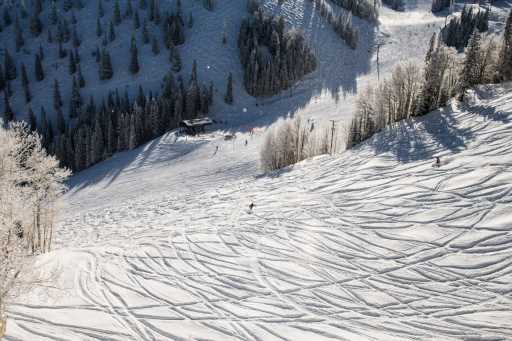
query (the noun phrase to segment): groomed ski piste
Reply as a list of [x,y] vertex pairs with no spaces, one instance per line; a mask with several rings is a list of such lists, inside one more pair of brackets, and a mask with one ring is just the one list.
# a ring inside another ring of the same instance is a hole
[[[33,290],[10,308],[6,340],[438,340],[506,340],[512,338],[512,88],[490,87],[475,92],[468,103],[453,102],[450,106],[416,120],[406,121],[382,132],[360,146],[337,156],[320,156],[270,175],[229,178],[231,159],[245,147],[241,141],[222,143],[217,155],[195,161],[195,174],[186,150],[171,166],[124,173],[112,182],[150,183],[161,173],[160,187],[169,187],[168,195],[126,199],[113,196],[104,208],[76,209],[66,214],[57,237],[57,250],[38,259],[38,267],[46,273],[57,273],[51,284]],[[167,173],[184,168],[195,182],[166,182]],[[213,162],[221,173],[202,180],[201,170]],[[99,180],[95,190],[108,192],[110,188]],[[80,201],[80,190],[69,194],[71,200]],[[433,167],[433,156],[441,157],[441,167]],[[248,204],[255,203],[252,213]]]
[[[295,109],[307,117],[344,120],[351,115],[356,91],[377,79],[374,50],[376,42],[382,43],[380,73],[383,78],[400,59],[422,58],[431,35],[445,20],[429,13],[428,1],[410,1],[405,14],[383,8],[379,32],[371,31],[366,23],[354,18],[368,46],[353,53],[312,10],[310,0],[287,1],[264,1],[266,10],[284,14],[288,23],[304,28],[319,57],[319,69],[294,88],[294,96],[281,95],[255,106],[254,100],[240,91],[241,69],[232,66],[237,57],[236,47],[224,51],[202,42],[218,37],[220,11],[213,12],[201,27],[208,28],[185,47],[184,56],[197,55],[200,66],[208,65],[208,58],[216,57],[219,67],[207,68],[220,90],[227,70],[234,70],[236,102],[232,108],[217,103],[215,111],[223,114],[243,132],[252,127],[255,134],[239,133],[236,141],[223,141],[224,130],[188,139],[171,132],[132,151],[119,153],[71,178],[52,252],[36,259],[43,280],[10,305],[6,340],[351,340],[512,340],[512,85],[481,87],[469,95],[465,103],[455,102],[422,118],[396,124],[349,152],[317,157],[272,174],[262,174],[258,166],[258,154],[267,124]],[[238,16],[246,8],[237,1],[218,2],[221,9]],[[160,80],[147,74],[148,87]],[[433,167],[436,155],[441,158],[441,167]],[[185,67],[190,67],[191,59],[184,58]],[[105,91],[100,83],[94,91]]]

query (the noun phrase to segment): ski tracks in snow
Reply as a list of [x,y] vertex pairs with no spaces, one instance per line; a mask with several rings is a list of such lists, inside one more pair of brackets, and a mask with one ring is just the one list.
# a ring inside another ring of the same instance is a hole
[[[99,339],[108,340],[309,340],[338,339],[395,340],[440,339],[503,340],[512,338],[512,162],[512,125],[509,121],[512,103],[506,93],[502,102],[491,98],[470,107],[455,108],[451,115],[453,127],[465,132],[465,149],[449,150],[429,129],[430,121],[435,122],[435,113],[416,126],[423,143],[450,161],[437,168],[431,167],[431,161],[422,158],[402,163],[388,151],[376,153],[372,139],[359,148],[335,158],[323,157],[307,161],[277,176],[259,177],[193,192],[135,201],[103,209],[92,210],[82,217],[70,215],[62,225],[56,244],[78,250],[82,253],[74,272],[74,287],[67,293],[75,302],[67,305],[62,300],[50,305],[16,305],[12,308],[8,340],[32,339],[79,340]],[[479,120],[480,115],[487,115],[489,105],[495,106],[500,119]],[[387,144],[400,144],[410,137],[404,129]],[[255,205],[252,213],[247,208],[252,201]]]

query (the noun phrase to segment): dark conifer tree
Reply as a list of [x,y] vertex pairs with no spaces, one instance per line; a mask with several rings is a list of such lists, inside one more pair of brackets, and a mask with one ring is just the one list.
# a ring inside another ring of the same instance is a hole
[[149,32],[147,26],[147,24],[146,19],[143,24],[142,37],[143,44],[148,44],[150,41]]
[[49,28],[48,27],[47,36],[48,43],[51,43],[49,44],[53,43],[54,40],[53,39],[52,30]]
[[111,61],[110,55],[106,49],[103,49],[101,53],[100,68],[99,70],[100,80],[104,80],[111,79],[113,75],[113,71]]
[[59,83],[57,79],[54,80],[53,99],[53,103],[55,111],[58,111],[62,106],[62,100],[60,92],[60,88]]
[[4,123],[7,123],[15,120],[15,115],[11,107],[8,96],[6,92],[4,92],[4,108],[3,115]]
[[147,4],[146,0],[139,0],[139,8],[142,9],[146,9],[147,5]]
[[181,58],[178,48],[171,42],[170,51],[170,59],[172,66],[172,70],[175,72],[180,72],[182,67]]
[[28,124],[30,131],[35,131],[37,128],[37,122],[35,114],[31,107],[28,110]]
[[233,84],[232,73],[230,72],[228,77],[227,84],[226,92],[224,100],[226,104],[232,104],[233,102]]
[[64,0],[63,4],[63,8],[65,12],[67,12],[71,9],[73,5],[71,0]]
[[16,19],[15,28],[15,35],[16,51],[19,52],[20,50],[24,45],[25,44],[23,36],[23,32],[20,25],[18,16]]
[[154,55],[158,55],[160,53],[160,49],[158,40],[154,34],[152,37],[152,51]]
[[44,59],[44,53],[42,45],[40,45],[39,48],[39,55],[42,62]]
[[98,0],[98,15],[99,17],[103,17],[105,12],[104,11],[103,3],[102,0]]
[[26,103],[29,103],[31,100],[31,95],[29,85],[29,81],[25,65],[22,62],[21,67],[21,76],[22,86],[24,91],[25,99]]
[[110,20],[109,33],[109,41],[112,42],[116,39],[116,36],[113,22],[111,21]]
[[40,56],[41,55],[37,54],[35,56],[34,68],[35,72],[35,77],[37,81],[42,81],[44,78],[44,72]]
[[125,11],[125,17],[127,18],[132,17],[133,13],[133,11],[132,0],[128,0],[127,3]]
[[142,86],[139,85],[138,89],[137,102],[139,106],[144,107],[145,107],[146,103],[146,99]]
[[10,26],[12,23],[12,19],[9,10],[7,6],[4,6],[3,11],[3,15],[4,23],[6,27]]
[[121,23],[121,19],[122,20],[120,7],[119,0],[115,0],[114,3],[113,16],[113,20],[115,24],[115,25],[119,25]]
[[75,58],[73,53],[69,53],[69,61],[68,70],[71,75],[73,75],[76,71],[77,68]]
[[79,52],[77,48],[76,49],[75,47],[74,52],[75,63],[78,64],[82,61],[81,60]]
[[56,25],[58,21],[57,6],[56,2],[54,1],[52,1],[50,9],[49,17],[49,21],[51,25]]
[[95,57],[96,63],[100,63],[101,59],[101,54],[100,50],[98,46],[96,46],[95,55]]
[[59,41],[58,46],[58,50],[59,58],[65,58],[67,54],[66,50],[63,49],[63,45],[62,41]]
[[76,29],[76,26],[73,27],[72,35],[73,47],[75,47],[76,48],[80,46],[81,42]]
[[15,64],[8,50],[4,48],[4,65],[5,79],[11,81],[9,80],[13,80],[17,78],[17,69]]
[[56,125],[57,133],[60,134],[64,134],[66,129],[66,124],[63,112],[62,113],[62,109],[58,109],[56,113]]
[[100,20],[101,19],[97,18],[96,27],[96,36],[100,38],[103,33],[103,31]]
[[42,24],[40,19],[39,18],[39,13],[36,9],[34,12],[34,13],[31,18],[30,23],[30,28],[32,35],[37,37],[38,36],[41,34],[42,30]]
[[130,51],[131,56],[130,65],[130,72],[133,74],[137,74],[139,71],[138,52],[134,37],[132,39]]
[[71,13],[71,21],[73,25],[76,25],[77,24],[77,20],[74,12],[73,10]]
[[6,84],[5,84],[6,82],[5,77],[2,66],[0,64],[0,91],[4,90]]
[[75,77],[73,77],[72,85],[72,89],[70,101],[69,112],[69,117],[71,118],[75,118],[79,116],[80,110],[82,104],[82,100],[80,95],[79,86],[77,82]]
[[82,74],[80,64],[78,66],[78,83],[80,88],[84,88],[86,83],[85,84],[85,80]]
[[188,18],[188,28],[192,28],[194,24],[194,21],[193,16],[191,11]]
[[133,20],[134,25],[134,29],[136,30],[140,28],[140,20],[139,15],[137,10],[136,9]]

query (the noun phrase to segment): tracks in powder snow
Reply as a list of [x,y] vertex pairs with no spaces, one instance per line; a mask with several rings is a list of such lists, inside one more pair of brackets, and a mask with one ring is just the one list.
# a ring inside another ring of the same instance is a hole
[[[512,211],[512,158],[511,153],[512,125],[509,121],[478,120],[479,112],[455,111],[451,115],[454,127],[464,132],[465,148],[455,152],[445,149],[443,142],[433,135],[428,117],[418,125],[415,134],[423,136],[421,143],[436,152],[445,152],[449,162],[440,168],[432,168],[430,160],[421,159],[400,163],[393,155],[393,144],[398,145],[410,136],[405,132],[388,141],[390,150],[375,156],[374,141],[334,159],[326,157],[307,162],[277,177],[262,177],[187,194],[136,202],[89,212],[83,217],[69,216],[63,224],[58,243],[76,248],[82,255],[74,272],[74,287],[69,293],[76,303],[33,306],[15,305],[11,312],[13,331],[6,340],[32,339],[177,340],[200,339],[229,340],[346,340],[469,339],[473,338],[499,340],[512,338]],[[510,116],[511,103],[491,102],[501,114]],[[80,317],[79,321],[64,319],[66,314]],[[252,215],[246,209],[251,202],[256,203]],[[94,248],[89,242],[95,236]]]

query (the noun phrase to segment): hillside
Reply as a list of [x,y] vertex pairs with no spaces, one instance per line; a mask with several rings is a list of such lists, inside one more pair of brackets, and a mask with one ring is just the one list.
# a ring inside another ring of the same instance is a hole
[[[429,1],[421,1],[407,8],[407,17],[416,19],[412,22],[392,10],[383,7],[380,28],[354,16],[354,26],[359,29],[360,43],[356,50],[350,49],[334,32],[330,26],[318,13],[311,1],[301,0],[286,1],[281,5],[269,0],[261,2],[267,13],[281,14],[288,26],[303,29],[319,60],[319,69],[294,87],[292,99],[287,92],[259,103],[242,88],[243,76],[237,43],[240,20],[247,16],[246,1],[217,1],[214,11],[205,10],[200,1],[182,1],[183,18],[192,15],[194,22],[192,27],[185,26],[186,43],[179,47],[183,68],[179,73],[187,80],[191,72],[193,60],[197,60],[199,79],[207,83],[213,80],[215,92],[211,114],[229,122],[230,128],[267,124],[288,113],[300,110],[311,116],[340,119],[350,116],[350,107],[357,88],[376,77],[376,50],[377,40],[381,45],[381,71],[384,75],[397,61],[412,57],[423,58],[431,33],[437,30],[445,19],[428,13]],[[154,56],[150,43],[143,44],[142,27],[135,30],[132,17],[123,17],[128,1],[119,1],[123,19],[119,25],[114,25],[116,39],[105,46],[111,56],[114,75],[111,80],[99,81],[95,50],[102,47],[103,36],[96,36],[96,21],[99,17],[103,33],[108,32],[115,1],[102,0],[105,16],[98,17],[98,1],[81,1],[85,7],[64,12],[60,3],[57,10],[59,17],[67,20],[70,28],[76,27],[80,44],[77,50],[80,56],[80,67],[85,80],[85,87],[79,92],[86,103],[92,95],[98,105],[110,91],[118,90],[122,96],[125,90],[133,100],[137,94],[139,84],[147,92],[160,93],[162,80],[171,67],[169,52],[163,44],[161,27],[148,19],[149,8],[138,9],[138,1],[132,1],[134,10],[138,10],[141,26],[146,19],[149,35],[159,41],[160,53]],[[55,124],[55,111],[53,107],[53,86],[56,79],[59,83],[66,119],[71,93],[72,76],[68,72],[69,57],[59,58],[57,37],[49,44],[47,30],[49,26],[55,37],[57,26],[48,24],[51,6],[46,3],[39,17],[43,25],[43,33],[38,37],[33,37],[28,28],[30,16],[21,20],[25,44],[16,52],[14,23],[0,31],[0,39],[15,60],[18,68],[18,78],[10,83],[13,93],[10,103],[18,118],[25,118],[29,107],[39,116],[42,105]],[[130,58],[130,42],[133,35],[139,50],[140,71],[134,75],[129,72]],[[20,67],[22,63],[26,66],[32,97],[31,103],[25,103],[21,84]],[[37,83],[34,74],[34,57],[41,47],[44,53],[43,66],[45,79]],[[231,106],[223,102],[228,72],[233,72],[235,103]],[[159,1],[161,15],[176,8],[176,1]],[[64,49],[74,50],[71,40],[63,45]],[[226,45],[221,44],[224,31],[228,39]],[[336,6],[332,7],[337,12],[344,11]],[[76,17],[76,24],[72,24],[72,16]],[[15,12],[11,10],[12,21]]]
[[[130,170],[111,177],[108,184],[92,178],[86,189],[69,192],[67,200],[80,206],[67,210],[57,237],[57,250],[38,259],[46,274],[57,268],[62,271],[49,287],[37,289],[11,308],[7,340],[46,339],[58,334],[60,339],[156,339],[271,340],[275,339],[404,340],[504,340],[512,337],[511,246],[511,194],[512,90],[509,86],[480,88],[468,103],[457,103],[414,121],[406,121],[377,135],[359,147],[335,157],[324,156],[307,161],[269,177],[249,176],[241,160],[250,160],[253,151],[233,153],[245,147],[241,141],[224,143],[216,156],[205,157],[212,147],[197,141],[194,151],[183,149],[172,163],[160,162],[170,154],[164,147],[169,136],[142,148]],[[130,187],[139,181],[154,187],[158,181],[167,194],[149,191],[137,199],[115,188]],[[190,170],[183,187],[167,180],[179,174],[193,157],[196,170],[209,169],[209,176]],[[109,193],[115,201],[104,207],[95,207],[88,188]],[[433,167],[433,156],[441,156],[442,167]],[[119,163],[134,156],[119,154]],[[229,164],[237,157],[239,170]],[[250,202],[256,204],[252,213],[247,209]]]

